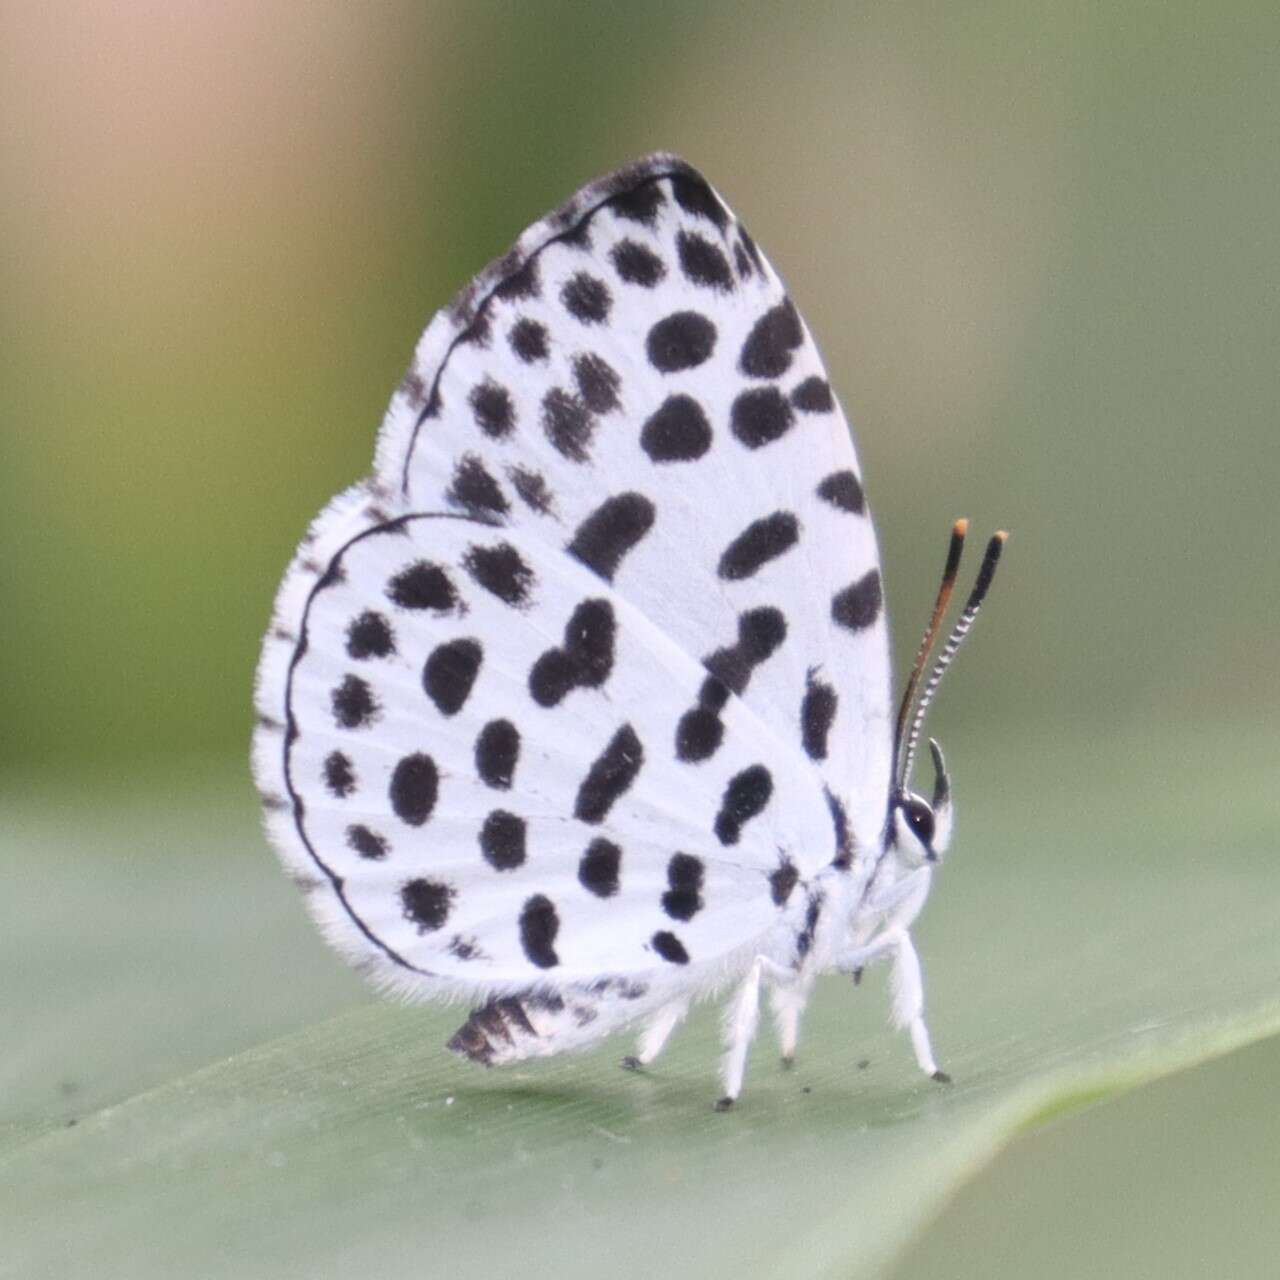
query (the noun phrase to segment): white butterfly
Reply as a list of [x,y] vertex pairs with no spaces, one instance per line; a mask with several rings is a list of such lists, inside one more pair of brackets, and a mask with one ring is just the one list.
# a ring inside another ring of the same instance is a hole
[[429,326],[386,416],[371,477],[338,497],[316,520],[282,582],[258,672],[254,765],[273,841],[329,940],[383,988],[408,998],[467,998],[480,1002],[448,1047],[488,1065],[588,1046],[624,1024],[644,1023],[633,1066],[651,1063],[694,999],[736,985],[727,1017],[722,1106],[739,1096],[762,983],[770,989],[786,1062],[816,974],[892,960],[894,1022],[910,1029],[919,1067],[940,1080],[922,1014],[921,969],[909,935],[951,831],[950,789],[937,744],[932,805],[907,789],[924,710],[990,584],[1005,535],[992,538],[974,592],[914,710],[913,701],[954,580],[965,526],[958,521],[934,617],[895,722],[878,554],[848,427],[809,334],[770,264],[702,176],[678,159],[659,153],[586,187],[477,277]]

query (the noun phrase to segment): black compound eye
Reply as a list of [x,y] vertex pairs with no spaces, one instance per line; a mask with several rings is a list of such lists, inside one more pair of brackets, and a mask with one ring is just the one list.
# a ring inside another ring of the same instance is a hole
[[913,833],[926,849],[931,848],[935,832],[935,823],[933,811],[927,803],[913,796],[903,804],[904,815]]

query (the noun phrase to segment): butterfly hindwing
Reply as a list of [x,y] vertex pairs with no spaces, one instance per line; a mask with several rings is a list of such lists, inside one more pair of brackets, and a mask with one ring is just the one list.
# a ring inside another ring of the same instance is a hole
[[286,675],[283,729],[259,755],[260,771],[279,761],[287,803],[275,817],[300,871],[317,875],[316,908],[344,949],[370,956],[389,979],[429,976],[466,990],[518,990],[535,980],[559,986],[619,975],[706,971],[766,932],[785,909],[800,866],[828,863],[837,853],[836,833],[818,776],[737,698],[720,708],[724,740],[693,781],[673,747],[683,706],[695,699],[708,674],[624,598],[574,558],[485,521],[451,514],[412,514],[358,528],[316,568]]

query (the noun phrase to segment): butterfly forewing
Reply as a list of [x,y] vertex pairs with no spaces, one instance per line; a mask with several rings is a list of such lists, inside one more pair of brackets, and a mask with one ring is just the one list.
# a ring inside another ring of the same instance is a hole
[[415,509],[446,509],[470,498],[521,533],[583,558],[697,661],[738,645],[741,616],[753,610],[777,610],[783,627],[762,625],[759,643],[743,642],[741,696],[818,768],[835,794],[850,805],[851,826],[869,842],[879,835],[888,787],[889,672],[877,550],[851,436],[814,343],[769,261],[703,179],[678,161],[658,156],[582,191],[557,214],[535,226],[428,329],[384,431],[379,475],[402,488]]

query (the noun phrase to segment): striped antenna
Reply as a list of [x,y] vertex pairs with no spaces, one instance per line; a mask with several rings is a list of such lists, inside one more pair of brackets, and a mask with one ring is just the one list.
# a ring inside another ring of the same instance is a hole
[[988,543],[975,584],[960,616],[957,620],[925,685],[914,714],[902,759],[902,769],[897,783],[903,789],[910,774],[922,726],[929,707],[944,675],[973,624],[992,583],[1001,554],[1008,537],[1007,531],[1001,530],[994,534]]
[[954,521],[942,579],[939,586],[931,619],[922,639],[900,703],[895,730],[893,776],[905,780],[905,770],[899,775],[898,764],[909,713],[927,661],[938,634],[955,584],[968,527],[968,519],[961,518]]

